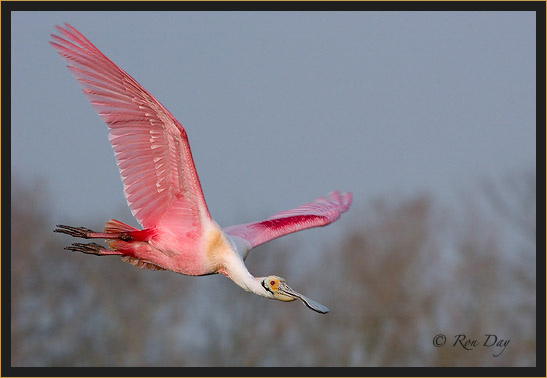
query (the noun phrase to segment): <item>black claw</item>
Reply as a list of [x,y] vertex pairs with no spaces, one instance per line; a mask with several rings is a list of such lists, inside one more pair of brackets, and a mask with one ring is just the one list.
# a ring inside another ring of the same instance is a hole
[[65,247],[64,249],[66,250],[70,250],[76,252],[80,252],[88,254],[101,255],[100,251],[101,249],[105,249],[104,247],[96,243],[90,243],[86,244],[80,243],[75,243],[70,246]]
[[87,234],[95,232],[94,231],[84,227],[75,227],[63,225],[55,225],[60,228],[58,228],[52,231],[55,232],[60,233],[64,233],[74,237],[84,238],[88,238]]

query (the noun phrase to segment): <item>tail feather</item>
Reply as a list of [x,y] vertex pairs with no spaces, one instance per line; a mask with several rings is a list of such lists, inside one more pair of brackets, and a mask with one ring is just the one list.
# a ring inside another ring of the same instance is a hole
[[126,232],[139,231],[139,230],[131,226],[114,219],[110,219],[105,225],[104,230],[105,233],[115,233]]
[[[123,261],[131,264],[142,269],[147,269],[155,271],[162,270],[166,270],[166,269],[147,261],[135,257],[125,253],[129,252],[124,250],[124,246],[128,246],[129,244],[122,240],[113,239],[111,240],[107,240],[107,243],[111,249],[119,251],[125,254],[120,258]],[[115,234],[131,232],[133,237],[137,237],[137,241],[145,240],[150,233],[149,230],[139,230],[115,219],[111,219],[105,224],[104,233],[117,233]],[[140,237],[144,237],[141,240]]]

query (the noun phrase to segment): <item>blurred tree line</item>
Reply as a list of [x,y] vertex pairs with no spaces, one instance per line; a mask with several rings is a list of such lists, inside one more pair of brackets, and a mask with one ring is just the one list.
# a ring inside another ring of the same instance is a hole
[[[283,303],[258,297],[245,292],[223,276],[187,277],[170,272],[141,270],[112,257],[95,257],[62,250],[72,239],[52,233],[56,221],[48,217],[48,199],[44,190],[36,191],[12,178],[11,231],[11,366],[536,366],[536,178],[535,171],[510,176],[506,181],[487,181],[455,211],[445,209],[426,194],[399,200],[377,199],[360,208],[356,203],[344,217],[351,216],[350,228],[340,237],[312,251],[293,237],[266,244],[253,251],[246,262],[255,276],[277,274],[286,278],[291,286],[331,308],[330,314],[320,315],[306,308],[300,302]],[[484,346],[488,333],[495,336],[494,346]],[[102,230],[103,223],[79,225]],[[502,340],[511,340],[505,347],[495,345]],[[433,345],[442,341],[441,333],[446,338],[443,346]]]

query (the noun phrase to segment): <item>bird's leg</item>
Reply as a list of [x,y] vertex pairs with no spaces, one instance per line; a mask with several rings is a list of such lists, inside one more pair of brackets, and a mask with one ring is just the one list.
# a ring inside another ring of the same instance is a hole
[[92,254],[100,256],[109,255],[122,255],[122,252],[117,251],[109,250],[102,246],[98,244],[94,243],[82,244],[84,243],[75,243],[70,246],[64,248],[65,250],[69,250],[77,252],[80,252],[88,254]]
[[77,227],[62,225],[57,225],[58,228],[54,230],[54,232],[63,233],[67,234],[74,237],[84,238],[87,239],[91,238],[114,239],[123,239],[123,233],[104,233],[96,232],[87,228],[83,227]]
[[75,237],[88,239],[93,238],[100,238],[110,240],[106,242],[112,250],[96,243],[74,243],[70,246],[63,248],[67,250],[102,256],[107,255],[114,255],[133,256],[133,248],[130,242],[135,240],[140,241],[141,239],[135,238],[134,234],[138,236],[144,232],[144,236],[148,235],[148,231],[137,231],[136,233],[128,232],[96,232],[84,227],[77,227],[62,225],[57,225],[58,228],[54,230],[54,232],[63,233]]

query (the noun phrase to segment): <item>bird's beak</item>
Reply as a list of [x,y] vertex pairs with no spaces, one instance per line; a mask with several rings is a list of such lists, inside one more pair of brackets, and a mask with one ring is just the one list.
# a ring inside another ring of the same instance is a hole
[[297,299],[301,300],[306,306],[315,311],[321,313],[328,313],[330,310],[325,306],[317,302],[312,300],[305,296],[295,291],[291,288],[285,283],[281,282],[278,288],[277,292],[282,295],[288,297],[292,298],[292,300]]

